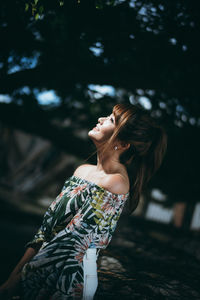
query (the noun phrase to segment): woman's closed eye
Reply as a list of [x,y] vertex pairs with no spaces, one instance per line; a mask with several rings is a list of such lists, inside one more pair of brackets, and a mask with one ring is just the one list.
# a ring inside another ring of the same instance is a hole
[[107,116],[107,118],[110,118],[111,122],[114,123],[114,118],[110,116]]

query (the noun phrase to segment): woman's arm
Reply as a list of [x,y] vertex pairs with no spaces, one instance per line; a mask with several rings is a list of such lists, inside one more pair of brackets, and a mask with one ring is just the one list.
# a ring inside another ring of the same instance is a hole
[[0,286],[0,299],[2,295],[3,299],[9,299],[15,292],[18,286],[21,276],[21,272],[24,265],[32,259],[37,253],[39,249],[39,247],[37,248],[28,247],[23,256],[11,273],[7,281]]
[[16,275],[20,272],[21,272],[22,269],[24,265],[32,259],[32,257],[34,257],[37,253],[39,249],[30,247],[28,247],[23,256],[16,266],[12,272],[11,271],[10,277]]

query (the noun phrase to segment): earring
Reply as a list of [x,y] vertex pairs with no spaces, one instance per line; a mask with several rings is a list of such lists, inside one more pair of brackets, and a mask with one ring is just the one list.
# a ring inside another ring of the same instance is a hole
[[114,150],[117,150],[119,148],[116,146],[115,145]]

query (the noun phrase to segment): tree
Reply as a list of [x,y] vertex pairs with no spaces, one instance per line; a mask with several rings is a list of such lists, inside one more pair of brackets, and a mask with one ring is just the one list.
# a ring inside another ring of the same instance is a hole
[[[43,7],[43,12],[40,8],[41,17],[35,18],[29,8],[25,12],[25,6],[31,2],[25,1],[2,0],[0,5],[1,11],[1,27],[0,36],[1,40],[0,61],[1,72],[0,93],[9,98],[8,103],[0,103],[0,115],[1,121],[11,126],[48,138],[67,151],[86,157],[88,146],[85,141],[85,150],[78,148],[73,141],[79,142],[78,136],[74,136],[75,130],[82,128],[89,129],[96,121],[97,117],[103,113],[108,113],[116,102],[137,102],[148,98],[151,104],[151,112],[154,117],[162,121],[167,130],[169,137],[169,143],[168,154],[162,167],[152,183],[158,185],[168,193],[172,202],[181,199],[187,201],[192,196],[195,202],[199,189],[197,183],[198,174],[197,159],[199,151],[199,147],[196,142],[199,131],[199,86],[198,82],[199,56],[200,51],[198,42],[199,26],[199,1],[157,1],[153,0],[131,1],[67,1],[61,6],[55,0],[47,1],[36,1],[38,8]],[[37,94],[44,90],[54,90],[60,99],[56,105],[42,106],[37,100]],[[95,98],[96,92],[91,89],[91,84],[113,86],[115,92],[114,96],[104,95],[98,99]],[[71,125],[63,129],[63,122],[67,117]],[[63,138],[67,133],[72,143],[67,145]]]

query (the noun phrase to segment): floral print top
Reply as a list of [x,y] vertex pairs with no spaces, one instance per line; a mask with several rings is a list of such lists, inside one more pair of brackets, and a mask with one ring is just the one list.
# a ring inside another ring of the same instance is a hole
[[27,243],[25,247],[36,247],[40,244],[41,246],[38,253],[23,267],[21,280],[22,286],[23,299],[81,299],[83,286],[83,257],[87,249],[93,247],[100,249],[105,249],[111,240],[119,218],[129,194],[115,194],[94,183],[82,178],[72,175],[65,182],[61,192],[51,204],[44,215],[42,224],[32,240]]

